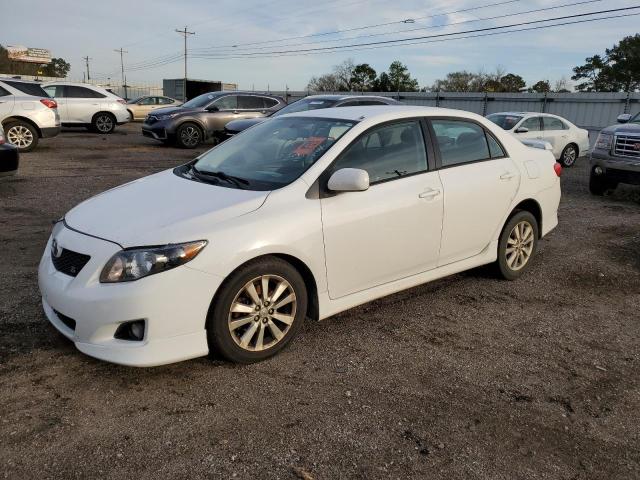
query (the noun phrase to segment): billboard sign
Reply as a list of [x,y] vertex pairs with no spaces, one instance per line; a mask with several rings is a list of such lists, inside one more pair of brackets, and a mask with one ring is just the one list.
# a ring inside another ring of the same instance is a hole
[[22,46],[8,46],[7,49],[9,60],[32,63],[45,64],[51,63],[51,53],[48,49],[34,48],[30,48]]

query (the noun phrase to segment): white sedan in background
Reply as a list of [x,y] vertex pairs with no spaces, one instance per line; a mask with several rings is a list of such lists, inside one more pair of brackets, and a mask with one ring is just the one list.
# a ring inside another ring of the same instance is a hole
[[588,131],[580,128],[563,118],[556,115],[530,112],[503,112],[488,115],[487,118],[521,140],[542,140],[551,144],[553,153],[557,161],[565,167],[572,167],[578,158],[587,154],[590,147]]
[[529,148],[481,116],[460,111],[420,107],[370,106],[322,109],[279,116],[247,129],[188,163],[120,186],[94,197],[73,208],[54,227],[39,265],[39,283],[44,311],[50,322],[84,353],[110,362],[138,366],[150,366],[190,359],[215,351],[235,362],[251,363],[276,354],[294,338],[306,317],[319,320],[380,297],[491,262],[504,279],[515,280],[531,265],[539,240],[557,226],[561,167],[547,149]]

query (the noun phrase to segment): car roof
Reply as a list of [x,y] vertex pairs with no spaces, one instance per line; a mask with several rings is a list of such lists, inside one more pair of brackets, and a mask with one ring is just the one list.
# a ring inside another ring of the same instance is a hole
[[540,116],[544,117],[545,116],[547,117],[564,118],[557,115],[547,113],[537,112],[495,112],[489,115],[508,115],[528,117],[533,116]]
[[381,96],[377,95],[351,94],[327,94],[325,95],[321,94],[316,95],[310,95],[302,98],[305,99],[316,99],[335,100],[337,101],[349,99],[368,99],[372,98],[379,99],[390,100],[396,103],[396,100],[390,97]]
[[42,83],[37,81],[27,80],[17,78],[7,77],[0,77],[0,81],[19,82],[21,83],[32,84],[42,85]]
[[412,106],[402,105],[382,105],[378,106],[365,106],[343,107],[310,110],[301,112],[286,114],[278,118],[291,117],[304,117],[327,118],[345,120],[383,119],[387,116],[390,121],[396,118],[405,118],[415,116],[429,116],[452,117],[475,119],[481,117],[473,113],[465,111],[435,107]]

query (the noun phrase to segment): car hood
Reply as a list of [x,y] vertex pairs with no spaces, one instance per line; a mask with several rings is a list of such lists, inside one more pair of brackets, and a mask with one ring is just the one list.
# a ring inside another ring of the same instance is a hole
[[201,112],[203,110],[199,108],[187,108],[179,106],[177,107],[168,107],[152,110],[151,115],[157,116],[161,115],[165,115],[174,113],[185,114],[197,112]]
[[244,119],[234,120],[230,122],[225,125],[225,130],[232,132],[239,132],[244,130],[252,126],[267,120],[268,117],[256,117],[258,118]]
[[223,187],[185,179],[168,170],[120,186],[88,199],[65,214],[65,223],[70,227],[81,232],[115,242],[124,248],[133,246],[158,245],[207,239],[218,223],[246,214],[261,207],[270,192],[243,190]]
[[618,124],[620,125],[615,125],[608,127],[603,130],[604,133],[623,133],[640,134],[640,124]]

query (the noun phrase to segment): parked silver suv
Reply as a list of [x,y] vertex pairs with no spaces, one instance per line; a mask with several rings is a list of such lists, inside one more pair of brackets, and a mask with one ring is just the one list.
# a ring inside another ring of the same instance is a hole
[[58,102],[58,107],[63,126],[80,127],[85,127],[97,133],[107,134],[113,132],[117,125],[124,124],[130,120],[130,115],[126,107],[126,101],[104,88],[88,84],[56,81],[47,83],[43,85],[44,90]]
[[60,131],[61,125],[56,102],[48,96],[39,83],[9,78],[0,78],[0,123],[4,128],[7,142],[16,145],[21,152],[29,152],[36,148],[39,139],[57,135]]
[[591,154],[591,169],[589,187],[592,194],[603,195],[606,191],[615,189],[619,183],[640,185],[640,112],[634,116],[628,115],[620,115],[617,120],[621,125],[607,127],[601,131]]

